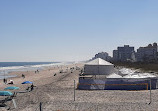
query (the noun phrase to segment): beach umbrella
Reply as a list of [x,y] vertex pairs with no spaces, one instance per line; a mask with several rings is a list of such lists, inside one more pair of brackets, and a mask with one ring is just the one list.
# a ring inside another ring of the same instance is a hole
[[34,83],[30,81],[26,81],[21,84],[32,84]]
[[11,86],[10,87],[6,87],[5,90],[12,90],[21,89],[19,87]]
[[0,91],[0,96],[10,96],[14,94],[9,91]]

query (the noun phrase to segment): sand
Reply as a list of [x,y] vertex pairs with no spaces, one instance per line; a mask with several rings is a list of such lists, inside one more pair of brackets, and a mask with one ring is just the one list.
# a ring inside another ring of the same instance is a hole
[[[157,110],[158,108],[158,90],[152,90],[152,102],[149,106],[150,98],[150,91],[144,90],[146,91],[123,91],[115,90],[117,91],[111,90],[79,90],[75,90],[76,95],[75,98],[75,102],[74,99],[74,79],[76,83],[75,87],[77,87],[79,70],[74,70],[72,74],[70,71],[63,73],[59,73],[60,68],[56,67],[52,67],[46,69],[42,71],[41,70],[39,74],[36,74],[32,71],[28,72],[15,72],[18,76],[15,78],[13,78],[16,87],[17,86],[18,86],[22,89],[18,90],[21,91],[25,90],[28,85],[22,85],[21,83],[24,81],[29,80],[33,82],[37,86],[33,91],[25,93],[18,93],[16,98],[15,100],[17,104],[18,107],[15,109],[13,106],[12,102],[8,102],[7,104],[11,107],[10,111],[39,111],[39,106],[41,101],[43,111],[60,111],[58,110],[65,111],[99,111],[125,111],[129,110],[134,111],[145,110],[149,111],[150,110]],[[68,66],[69,68],[77,66],[82,67],[84,66],[81,64],[75,64],[77,65],[72,65],[64,66],[63,69],[66,70]],[[6,85],[2,84],[0,87],[1,89],[10,85]],[[23,79],[21,76],[22,73],[24,73],[26,77]],[[54,76],[55,72],[58,75]],[[4,110],[6,109],[2,108],[0,108]]]

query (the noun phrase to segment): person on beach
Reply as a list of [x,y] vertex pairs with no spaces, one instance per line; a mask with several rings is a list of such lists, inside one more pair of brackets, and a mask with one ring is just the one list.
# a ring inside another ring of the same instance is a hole
[[4,78],[3,81],[6,85],[7,83],[7,79]]
[[13,84],[13,80],[10,80],[10,83],[7,84]]
[[13,80],[10,80],[10,84],[13,84]]
[[3,80],[4,84],[5,82],[5,77]]
[[35,88],[33,87],[37,87],[32,84],[30,87],[30,91],[31,91]]
[[35,73],[39,73],[39,72],[38,68],[35,72]]
[[26,75],[22,74],[23,79],[26,77],[24,76]]

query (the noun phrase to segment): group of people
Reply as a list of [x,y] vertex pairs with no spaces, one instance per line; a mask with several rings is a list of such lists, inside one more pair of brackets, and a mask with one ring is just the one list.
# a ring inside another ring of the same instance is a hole
[[9,80],[11,81],[8,83],[7,83],[7,79],[5,78],[4,77],[3,81],[5,84],[14,84],[13,80]]
[[34,87],[37,87],[35,85],[31,84],[31,86],[26,89],[28,92],[33,91]]
[[[7,80],[7,78],[4,78],[3,81],[5,84],[14,84],[14,81],[10,79],[8,83]],[[34,87],[36,87],[32,82],[31,86],[26,89],[28,92],[35,90],[34,89]],[[23,75],[22,73],[21,76],[24,80],[25,76],[24,73]],[[36,72],[35,70],[35,73],[39,73],[38,69]],[[55,73],[54,77],[56,75]]]
[[39,72],[38,68],[36,72],[35,70],[35,73],[39,73]]

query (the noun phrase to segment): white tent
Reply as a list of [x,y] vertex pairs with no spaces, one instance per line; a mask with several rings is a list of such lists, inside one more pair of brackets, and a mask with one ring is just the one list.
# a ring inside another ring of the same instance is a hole
[[112,74],[114,71],[114,65],[100,58],[98,58],[96,59],[91,61],[85,64],[84,69],[84,74],[87,75],[105,75]]
[[114,73],[112,74],[111,74],[105,77],[108,78],[121,78],[123,77],[115,73]]

